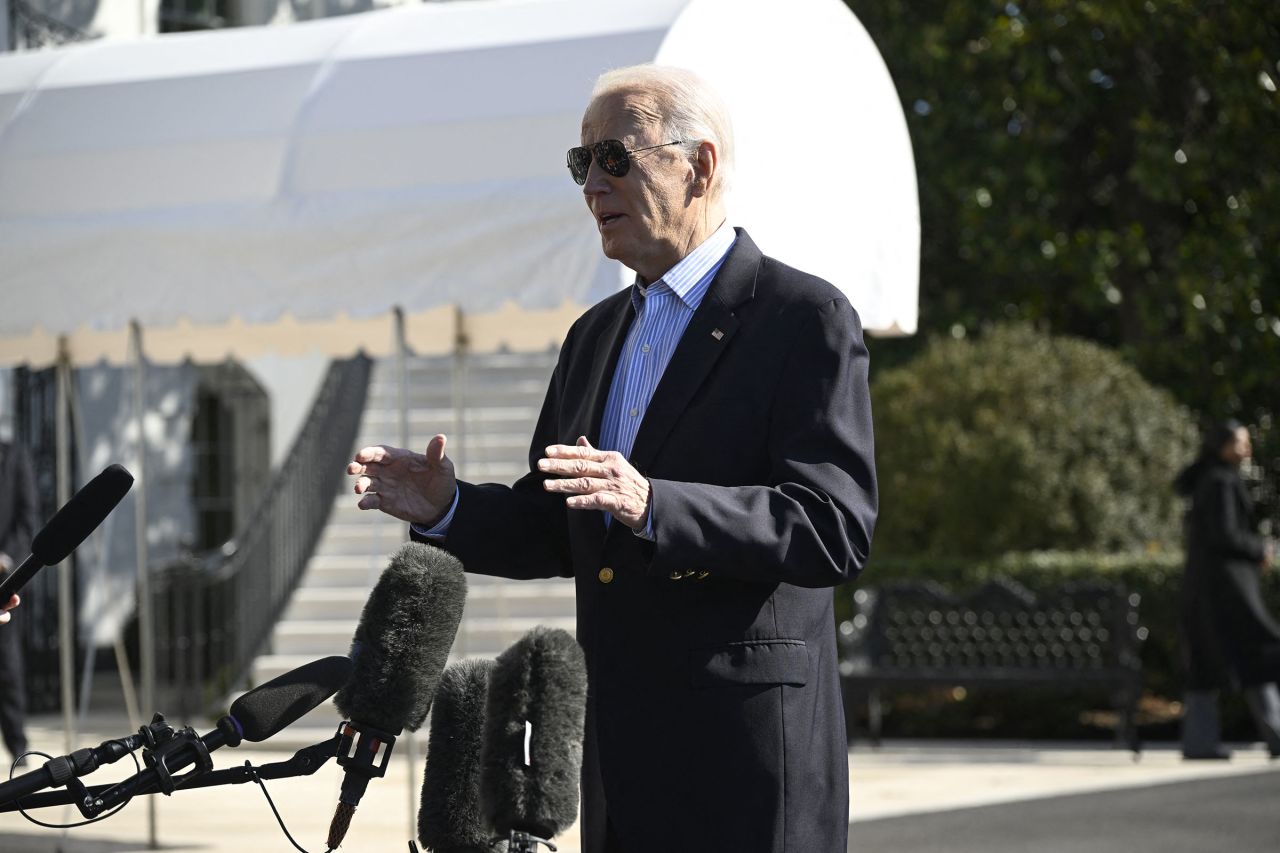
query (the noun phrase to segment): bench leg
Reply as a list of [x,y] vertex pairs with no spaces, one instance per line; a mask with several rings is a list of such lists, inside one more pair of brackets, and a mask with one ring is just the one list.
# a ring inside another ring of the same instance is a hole
[[882,708],[880,692],[880,688],[872,688],[868,694],[868,711],[870,740],[873,746],[877,747],[881,746],[882,720]]
[[1136,714],[1140,691],[1140,687],[1129,687],[1119,690],[1115,695],[1115,703],[1119,716],[1119,725],[1116,733],[1117,743],[1125,745],[1131,750],[1135,761],[1139,760],[1141,753],[1141,743],[1136,722]]

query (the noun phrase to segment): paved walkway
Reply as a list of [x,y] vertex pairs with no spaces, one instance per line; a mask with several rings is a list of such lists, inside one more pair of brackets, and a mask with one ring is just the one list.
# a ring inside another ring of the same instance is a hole
[[1203,853],[1222,850],[1231,853],[1276,853],[1280,839],[1280,772],[1260,772],[1022,801],[1014,804],[1003,804],[859,822],[851,826],[849,850],[853,853],[1056,853]]
[[[1135,790],[1182,782],[1280,773],[1280,762],[1272,762],[1259,746],[1238,746],[1231,762],[1183,762],[1171,744],[1150,746],[1137,763],[1128,752],[1100,745],[1060,744],[1007,744],[996,742],[889,742],[877,751],[861,745],[850,751],[851,797],[850,821],[854,823],[1104,791]],[[147,850],[149,803],[153,803],[159,842],[163,849],[204,853],[251,853],[293,850],[281,833],[261,792],[252,784],[178,792],[171,797],[139,798],[107,821],[63,832],[31,825],[16,813],[0,813],[0,852],[125,853]],[[370,783],[342,848],[345,853],[406,851],[420,786],[421,763],[411,771],[399,747],[387,777]],[[321,851],[342,776],[332,761],[312,776],[269,782],[268,789],[299,844],[309,851]],[[238,748],[221,750],[213,754],[215,768],[231,767],[248,760],[261,764],[287,759],[299,743],[289,743],[289,751]],[[34,746],[54,755],[65,752],[57,718],[38,718],[28,729]],[[128,723],[107,723],[77,737],[75,746],[88,746],[129,731]],[[87,781],[99,784],[121,779],[134,771],[127,759],[93,774]],[[36,813],[45,822],[70,822],[78,813],[54,807]],[[556,840],[561,852],[576,853],[580,848],[575,828]],[[315,740],[323,740],[326,734],[317,730]]]

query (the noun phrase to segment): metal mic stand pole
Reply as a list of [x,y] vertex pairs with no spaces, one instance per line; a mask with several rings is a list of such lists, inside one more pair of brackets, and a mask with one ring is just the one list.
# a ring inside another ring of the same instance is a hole
[[[314,774],[329,759],[335,757],[340,737],[336,734],[328,740],[301,749],[285,761],[255,767],[247,763],[243,766],[216,771],[196,771],[174,779],[173,790],[185,790],[231,784],[241,784],[262,779],[290,778]],[[86,818],[98,815],[92,805],[97,796],[117,785],[85,786],[76,779],[68,781],[67,790],[33,794],[8,803],[0,803],[0,812],[35,809],[70,804],[76,806]],[[134,791],[134,796],[162,793],[159,783]]]

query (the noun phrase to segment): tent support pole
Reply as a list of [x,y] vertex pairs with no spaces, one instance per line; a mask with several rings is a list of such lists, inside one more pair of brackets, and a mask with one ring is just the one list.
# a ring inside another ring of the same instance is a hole
[[[143,351],[142,328],[136,320],[130,322],[130,347],[134,371],[134,411],[137,436],[137,449],[135,503],[135,542],[137,577],[141,682],[141,707],[144,714],[155,705],[155,651],[154,625],[149,572],[149,554],[147,536],[147,498],[145,408],[145,361]],[[154,798],[147,798],[148,849],[158,849],[156,813]]]
[[[73,623],[75,612],[72,599],[74,594],[72,562],[64,560],[58,570],[59,655],[62,710],[65,748],[69,754],[75,747],[74,685],[75,681]],[[71,362],[67,338],[59,337],[56,376],[55,453],[57,506],[62,507],[70,500],[72,484],[70,431]]]
[[[451,372],[451,407],[453,418],[451,428],[454,441],[454,462],[464,469],[466,460],[456,455],[459,449],[465,449],[467,437],[465,431],[466,417],[465,413],[466,401],[467,359],[469,342],[465,328],[465,316],[461,307],[454,305],[454,327]],[[467,626],[464,620],[455,643],[455,650],[458,657],[466,657],[468,644]]]
[[[399,446],[410,450],[409,413],[407,363],[409,356],[409,350],[407,339],[405,313],[399,305],[393,309],[395,326],[396,369],[399,439]],[[406,526],[405,535],[407,541],[408,534]]]
[[[393,310],[398,419],[398,442],[400,447],[410,449],[411,436],[409,432],[407,359],[409,355],[407,340],[405,314],[402,306],[395,306]],[[407,785],[409,825],[409,838],[417,837],[415,783],[418,760],[416,743],[413,732],[406,732],[404,751],[408,781]],[[408,525],[402,525],[404,541],[408,539]]]
[[468,360],[469,340],[466,332],[465,315],[460,307],[455,306],[454,315],[454,346],[451,384],[452,390],[453,430],[456,442],[464,438],[466,399],[466,387]]

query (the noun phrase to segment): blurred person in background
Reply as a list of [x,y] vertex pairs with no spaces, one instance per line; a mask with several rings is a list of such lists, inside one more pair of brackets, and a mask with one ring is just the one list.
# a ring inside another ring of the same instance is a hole
[[20,599],[18,595],[14,594],[10,598],[8,602],[4,603],[3,607],[0,611],[0,624],[6,624],[10,621],[10,617],[8,611],[13,609],[20,603]]
[[[29,554],[32,538],[39,524],[33,474],[28,453],[21,447],[11,442],[0,442],[0,576],[5,575]],[[25,700],[21,634],[11,628],[0,633],[0,728],[7,751],[16,758],[26,752],[27,744],[24,730]],[[0,622],[9,622],[12,616],[9,612],[19,602],[14,595],[0,609]]]
[[1189,759],[1222,759],[1230,756],[1222,746],[1217,692],[1224,687],[1239,687],[1272,758],[1280,756],[1280,625],[1266,610],[1261,591],[1261,574],[1269,570],[1275,557],[1275,543],[1258,534],[1253,505],[1239,472],[1252,451],[1249,430],[1234,420],[1213,426],[1205,435],[1199,456],[1175,480],[1176,491],[1190,499],[1185,528],[1187,553],[1182,596],[1182,612],[1187,681],[1182,733],[1182,754]]

